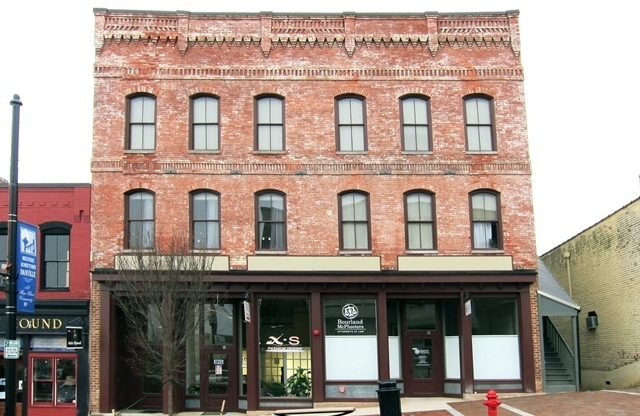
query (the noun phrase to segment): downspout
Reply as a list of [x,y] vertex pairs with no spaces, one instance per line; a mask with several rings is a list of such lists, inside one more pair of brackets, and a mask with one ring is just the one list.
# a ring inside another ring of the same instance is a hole
[[[572,321],[574,354],[574,361],[575,377],[576,391],[581,391],[581,377],[580,354],[579,329],[578,327],[579,323],[579,311],[572,317]],[[570,260],[571,254],[568,250],[564,253],[564,257],[566,260],[567,275],[568,283],[568,290],[570,298],[573,300],[572,291],[571,277]]]
[[569,296],[573,299],[572,295],[571,274],[570,265],[570,261],[571,253],[567,251],[567,252],[564,253],[564,257],[566,260],[567,275],[568,281],[568,288]]

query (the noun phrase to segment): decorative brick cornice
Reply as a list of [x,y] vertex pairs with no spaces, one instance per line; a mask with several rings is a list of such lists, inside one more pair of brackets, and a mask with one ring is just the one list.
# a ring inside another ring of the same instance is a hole
[[286,79],[311,79],[315,78],[324,80],[337,79],[405,79],[432,80],[453,79],[457,80],[496,79],[523,80],[523,72],[521,68],[506,67],[502,68],[452,68],[441,67],[432,69],[420,68],[396,68],[382,69],[378,68],[364,69],[295,69],[287,68],[277,69],[260,67],[250,68],[189,67],[167,68],[152,68],[101,66],[95,66],[94,71],[94,78],[121,78],[170,79],[204,79],[249,78],[253,80],[263,79],[270,80],[281,78]]
[[529,175],[531,171],[530,162],[489,162],[485,163],[453,162],[398,163],[370,162],[298,163],[293,162],[271,163],[248,162],[244,163],[214,162],[166,161],[162,162],[152,161],[143,161],[129,162],[122,160],[109,160],[93,159],[91,172],[117,172],[127,174],[213,174],[220,175],[235,174],[240,172],[244,175],[257,174],[261,175],[270,174],[280,175],[287,174],[294,175],[304,171],[306,175],[367,174],[379,174],[384,171],[389,174],[434,175],[481,174],[520,174]]
[[[208,45],[239,45],[259,47],[267,59],[273,48],[286,47],[332,46],[340,45],[351,58],[357,49],[371,46],[386,47],[413,47],[422,50],[427,48],[433,58],[442,47],[464,48],[479,47],[510,47],[517,58],[520,53],[520,43],[517,10],[503,13],[443,14],[438,13],[395,15],[371,15],[351,13],[340,15],[278,15],[271,13],[237,15],[193,14],[186,12],[171,13],[124,11],[110,12],[105,9],[96,9],[95,39],[96,53],[100,55],[105,43],[116,42],[121,43],[166,44],[177,47],[182,55],[187,54],[189,48]],[[390,33],[371,33],[366,29],[379,27],[378,20],[383,20]],[[415,33],[406,33],[402,29],[407,21],[415,21],[414,26],[422,30]],[[225,25],[219,22],[235,20],[243,24]]]

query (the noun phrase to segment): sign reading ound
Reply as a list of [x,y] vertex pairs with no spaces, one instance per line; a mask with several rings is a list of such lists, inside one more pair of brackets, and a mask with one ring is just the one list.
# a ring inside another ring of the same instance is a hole
[[18,222],[16,255],[17,271],[17,311],[24,313],[33,313],[35,306],[37,259],[36,251],[37,243],[36,238],[37,234],[37,230],[35,226],[22,222]]

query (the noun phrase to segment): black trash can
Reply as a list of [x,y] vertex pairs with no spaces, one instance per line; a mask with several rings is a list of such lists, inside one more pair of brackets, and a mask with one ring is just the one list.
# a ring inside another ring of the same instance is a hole
[[380,413],[381,416],[402,416],[400,397],[400,388],[397,387],[395,381],[378,381],[379,389],[377,390],[379,403]]

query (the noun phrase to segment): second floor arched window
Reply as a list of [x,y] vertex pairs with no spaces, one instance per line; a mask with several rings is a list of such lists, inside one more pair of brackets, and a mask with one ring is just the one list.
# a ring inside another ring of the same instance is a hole
[[339,195],[340,207],[339,213],[340,219],[340,249],[345,250],[369,250],[371,246],[370,237],[369,198],[368,194],[357,192],[349,192]]
[[154,194],[149,191],[142,190],[129,193],[126,196],[126,239],[125,244],[127,249],[150,249],[154,248],[155,236],[155,207]]
[[286,250],[286,204],[285,195],[281,193],[272,191],[268,191],[256,194],[256,250]]
[[41,253],[43,269],[41,273],[41,287],[44,289],[68,289],[70,281],[70,237],[71,225],[63,222],[49,222],[40,224],[39,228],[41,232],[42,245],[42,249]]
[[501,226],[500,219],[500,203],[498,194],[490,191],[479,191],[471,194],[470,197],[472,228],[471,232],[472,236],[472,245],[473,249],[498,249],[502,248]]
[[220,210],[219,195],[210,191],[199,191],[191,194],[191,212],[192,248],[198,250],[215,250],[220,249]]
[[406,248],[409,250],[431,250],[436,248],[435,231],[434,197],[430,193],[419,191],[409,193],[405,194],[406,241]]

